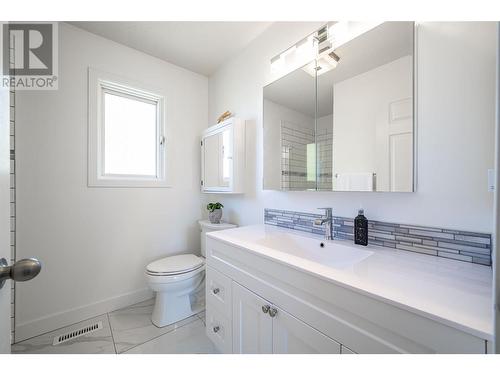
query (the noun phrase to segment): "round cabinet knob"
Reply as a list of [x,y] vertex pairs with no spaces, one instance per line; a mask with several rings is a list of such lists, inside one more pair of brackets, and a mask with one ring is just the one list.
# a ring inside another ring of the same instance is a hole
[[262,309],[263,313],[268,313],[271,307],[270,305],[265,305],[261,307],[263,308]]
[[219,326],[215,326],[214,328],[213,326],[213,332],[216,333],[220,330],[220,327]]
[[215,295],[219,293],[220,291],[220,289],[218,288],[214,288],[213,290],[213,294],[215,294]]
[[275,317],[276,316],[278,311],[277,309],[273,307],[274,308],[270,308],[269,310],[269,314],[271,317]]

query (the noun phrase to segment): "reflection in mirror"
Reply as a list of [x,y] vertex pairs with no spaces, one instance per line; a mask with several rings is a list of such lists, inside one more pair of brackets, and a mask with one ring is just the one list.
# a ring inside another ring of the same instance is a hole
[[344,43],[324,52],[313,62],[264,87],[264,188],[287,190],[381,191],[413,192],[413,70],[414,22],[386,22]]
[[315,81],[315,70],[310,70],[307,66],[291,73],[274,83],[264,87],[264,185],[265,189],[286,190],[316,190],[316,155],[315,132],[315,108],[316,104]]
[[323,74],[318,70],[317,87],[317,136],[318,158],[318,190],[353,191],[380,191],[409,192],[413,191],[413,34],[414,26],[412,22],[387,22],[367,32],[334,50],[340,59],[336,68]]

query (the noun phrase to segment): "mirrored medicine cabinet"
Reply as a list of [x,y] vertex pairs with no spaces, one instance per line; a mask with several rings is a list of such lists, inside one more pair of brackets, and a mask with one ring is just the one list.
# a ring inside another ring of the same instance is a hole
[[407,192],[414,192],[415,134],[414,99],[415,24],[411,22],[384,22],[352,38],[324,50],[312,61],[264,87],[263,91],[264,159],[264,189],[291,191],[313,190],[318,191]]

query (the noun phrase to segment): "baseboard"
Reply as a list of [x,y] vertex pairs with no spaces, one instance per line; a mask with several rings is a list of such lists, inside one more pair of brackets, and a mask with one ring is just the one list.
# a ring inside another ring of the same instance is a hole
[[45,316],[41,318],[20,324],[16,324],[15,331],[15,342],[19,342],[72,324],[104,314],[108,312],[128,306],[148,299],[153,297],[153,292],[148,288],[146,288],[106,299],[97,302],[72,309]]

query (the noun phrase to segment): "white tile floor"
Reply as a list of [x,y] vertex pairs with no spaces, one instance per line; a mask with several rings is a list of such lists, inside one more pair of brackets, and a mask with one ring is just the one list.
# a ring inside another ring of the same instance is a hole
[[[40,354],[44,353],[59,354],[110,354],[115,353],[122,354],[177,354],[216,353],[215,348],[205,334],[205,314],[201,313],[188,318],[180,322],[161,328],[155,327],[151,322],[151,316],[154,303],[154,298],[116,311],[112,312],[17,343],[12,346],[12,354]],[[87,325],[101,320],[103,324],[102,329],[55,346],[52,344],[55,336]]]

